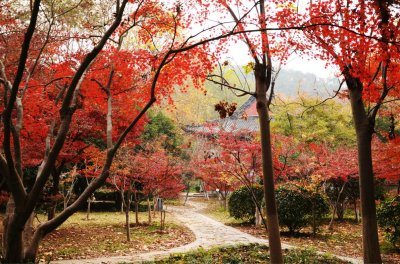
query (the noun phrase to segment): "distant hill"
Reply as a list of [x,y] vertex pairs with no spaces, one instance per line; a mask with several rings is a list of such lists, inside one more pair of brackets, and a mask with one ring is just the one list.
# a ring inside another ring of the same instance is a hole
[[278,94],[282,94],[288,96],[293,97],[297,96],[299,92],[302,93],[306,93],[311,96],[315,96],[326,97],[335,93],[339,86],[339,81],[334,78],[322,78],[318,77],[314,74],[310,73],[304,73],[299,71],[282,69],[279,74],[275,86],[275,92]]
[[[239,109],[244,102],[248,101],[249,95],[238,97],[229,89],[221,89],[221,87],[211,82],[206,82],[205,87],[206,92],[195,89],[190,85],[186,93],[181,93],[178,88],[177,91],[172,97],[175,102],[174,107],[164,113],[181,125],[190,125],[201,124],[207,120],[219,119],[219,115],[215,110],[215,104],[223,100],[232,103],[236,103]],[[333,79],[320,78],[311,73],[304,73],[299,71],[282,69],[278,77],[275,87],[275,92],[278,96],[282,95],[282,99],[290,97],[294,98],[299,94],[307,94],[312,97],[318,96],[322,98],[326,98],[337,90],[339,85],[337,80]],[[254,91],[254,76],[252,72],[241,75],[241,84],[246,83],[249,85],[245,88]]]

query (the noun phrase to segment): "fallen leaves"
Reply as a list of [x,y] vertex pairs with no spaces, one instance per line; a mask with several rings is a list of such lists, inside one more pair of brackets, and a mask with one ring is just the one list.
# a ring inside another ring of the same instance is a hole
[[165,229],[160,233],[158,223],[140,225],[136,225],[131,228],[131,241],[127,243],[124,223],[109,225],[80,225],[63,227],[48,235],[44,240],[39,250],[39,258],[45,261],[51,260],[74,259],[83,259],[108,256],[129,255],[134,253],[168,249],[190,243],[194,240],[194,235],[189,229],[175,224],[167,224]]

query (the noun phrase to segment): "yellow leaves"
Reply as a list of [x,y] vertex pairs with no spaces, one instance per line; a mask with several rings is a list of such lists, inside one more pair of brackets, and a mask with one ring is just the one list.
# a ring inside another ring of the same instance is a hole
[[247,74],[251,73],[254,69],[254,62],[250,62],[244,66],[243,67],[244,73]]
[[297,5],[294,2],[288,1],[284,4],[279,4],[276,6],[280,9],[287,9],[297,11],[298,9]]

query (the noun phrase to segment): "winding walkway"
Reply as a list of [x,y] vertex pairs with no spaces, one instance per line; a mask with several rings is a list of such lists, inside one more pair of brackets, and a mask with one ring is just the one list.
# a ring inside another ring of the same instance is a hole
[[[123,256],[105,257],[89,259],[69,260],[55,261],[50,263],[59,264],[65,264],[69,263],[74,264],[111,264],[124,262],[133,263],[139,263],[146,260],[153,260],[167,257],[173,253],[182,253],[201,248],[207,249],[218,246],[245,244],[253,243],[268,244],[268,240],[258,238],[221,223],[215,220],[203,215],[197,212],[205,205],[197,203],[192,200],[188,200],[190,206],[180,207],[169,207],[168,212],[174,215],[174,219],[186,225],[196,236],[196,240],[189,244],[174,248],[161,251],[155,251],[135,254],[128,256]],[[343,259],[355,263],[362,263],[361,260],[337,256]],[[287,244],[282,244],[283,249],[293,248],[294,247]]]

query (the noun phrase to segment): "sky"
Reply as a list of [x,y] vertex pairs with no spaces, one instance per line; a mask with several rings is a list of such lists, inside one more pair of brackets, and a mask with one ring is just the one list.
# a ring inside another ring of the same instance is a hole
[[[294,53],[288,60],[288,62],[281,68],[294,70],[306,73],[312,73],[319,77],[324,78],[335,77],[335,70],[332,68],[326,68],[324,62],[320,60],[309,58],[311,59],[302,58]],[[253,59],[247,54],[248,47],[243,43],[239,42],[229,48],[229,52],[226,56],[232,59],[239,65],[245,65]]]
[[[306,73],[314,73],[317,77],[326,78],[335,78],[336,71],[332,68],[326,68],[325,62],[316,59],[308,58],[301,58],[298,54],[293,54],[288,60],[286,64],[281,68],[286,69],[294,70]],[[222,57],[222,61],[229,57],[229,61],[234,61],[238,65],[245,65],[252,61],[251,57],[248,54],[248,47],[244,43],[239,41],[234,44],[230,43],[229,51],[226,58]],[[208,26],[212,26],[218,24],[218,22],[231,22],[230,16],[226,17],[221,17],[221,14],[217,12],[211,12],[209,21],[205,23]],[[300,13],[304,12],[309,0],[298,0],[296,5]],[[205,29],[200,26],[194,25],[192,29],[191,28],[192,33],[197,33],[203,29]],[[253,6],[253,2],[249,0],[249,6]],[[241,15],[237,14],[239,17]]]

